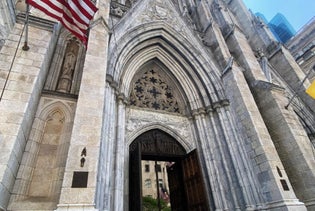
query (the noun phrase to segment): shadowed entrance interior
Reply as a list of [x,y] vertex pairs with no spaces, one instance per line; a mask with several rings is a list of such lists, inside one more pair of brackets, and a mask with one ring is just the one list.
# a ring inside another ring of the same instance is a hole
[[129,150],[130,154],[129,173],[129,211],[138,211],[142,210],[142,179],[141,160],[166,161],[171,162],[174,164],[167,169],[169,188],[171,209],[173,211],[183,211],[187,210],[192,211],[196,211],[209,210],[208,207],[207,199],[197,152],[196,149],[189,153],[188,154],[185,150],[172,136],[163,131],[157,129],[153,129],[142,134],[136,138],[130,146]]

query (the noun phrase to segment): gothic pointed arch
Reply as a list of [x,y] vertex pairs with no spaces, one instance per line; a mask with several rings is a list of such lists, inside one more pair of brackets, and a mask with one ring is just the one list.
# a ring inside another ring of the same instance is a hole
[[52,111],[57,110],[58,110],[63,113],[63,114],[65,118],[65,122],[69,122],[73,121],[73,110],[72,105],[68,104],[58,100],[44,100],[42,109],[39,110],[37,116],[43,119],[47,118]]
[[152,59],[142,66],[135,75],[131,82],[132,84],[130,89],[129,100],[130,105],[133,106],[142,108],[147,109],[162,111],[179,114],[184,114],[186,113],[185,109],[187,105],[185,103],[184,95],[182,90],[180,91],[181,87],[178,86],[178,83],[175,78],[170,72],[161,62],[156,59]]
[[142,154],[149,156],[155,155],[156,156],[183,156],[187,154],[187,153],[184,147],[172,136],[166,132],[162,130],[158,129],[154,128],[156,129],[151,129],[144,132],[137,136],[135,140],[131,143],[129,147],[129,151],[134,151],[137,145],[138,144],[142,145]]
[[157,122],[155,123],[148,124],[132,132],[127,138],[128,141],[129,139],[128,145],[130,146],[135,139],[142,134],[148,132],[146,131],[156,130],[163,131],[163,132],[168,134],[174,138],[184,149],[187,153],[191,151],[196,147],[189,142],[180,134],[178,132],[164,124],[162,124],[158,122]]
[[226,101],[226,99],[219,75],[219,70],[214,63],[202,56],[203,53],[207,54],[208,52],[202,52],[202,48],[198,48],[199,42],[194,43],[190,42],[183,36],[179,32],[175,30],[166,22],[157,21],[153,23],[140,25],[133,28],[116,42],[112,42],[110,48],[112,52],[107,74],[110,79],[119,85],[119,91],[127,97],[131,88],[130,85],[133,77],[142,65],[151,60],[157,59],[167,67],[177,80],[186,94],[188,103],[191,110],[193,110],[204,107],[211,107],[215,103]]
[[[110,54],[107,76],[118,85],[119,92],[127,97],[130,90],[131,81],[139,68],[149,61],[156,59],[168,67],[170,71],[174,76],[182,87],[187,96],[187,101],[192,111],[204,107],[210,107],[219,102],[220,103],[226,100],[220,77],[220,71],[217,65],[206,56],[202,56],[210,53],[203,48],[201,44],[187,28],[184,21],[178,16],[174,17],[170,17],[167,10],[176,8],[168,1],[163,1],[154,2],[150,1],[150,4],[145,2],[142,9],[147,9],[147,11],[138,11],[139,17],[134,17],[142,20],[142,23],[138,25],[136,20],[133,22],[122,19],[115,28],[113,38],[110,43]],[[127,27],[128,33],[119,30],[121,29],[126,30]],[[146,19],[148,19],[148,23],[144,23]],[[173,11],[173,15],[178,13]],[[130,8],[133,10],[138,8]]]
[[23,160],[18,171],[17,181],[14,185],[15,192],[13,197],[11,197],[12,205],[12,209],[23,207],[23,208],[31,210],[40,208],[43,209],[56,209],[59,197],[60,197],[63,175],[69,146],[74,113],[72,108],[73,104],[71,103],[65,103],[58,100],[50,99],[44,97],[41,101],[33,123],[30,135],[28,138],[22,160]]

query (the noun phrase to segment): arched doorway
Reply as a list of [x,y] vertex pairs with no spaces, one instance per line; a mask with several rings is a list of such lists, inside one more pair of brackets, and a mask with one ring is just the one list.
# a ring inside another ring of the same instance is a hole
[[[174,211],[183,211],[187,210],[192,211],[197,210],[195,211],[209,210],[202,174],[196,149],[189,153],[188,154],[185,150],[172,136],[161,130],[157,129],[152,129],[138,136],[132,143],[129,148],[130,159],[129,164],[129,211],[142,211],[142,177],[141,160],[151,160],[156,162],[159,161],[165,161],[169,162],[167,169],[171,210]],[[156,183],[157,191],[159,188],[158,183]],[[156,167],[154,171],[158,171]],[[161,210],[160,205],[158,209]],[[158,196],[158,201],[160,200]]]

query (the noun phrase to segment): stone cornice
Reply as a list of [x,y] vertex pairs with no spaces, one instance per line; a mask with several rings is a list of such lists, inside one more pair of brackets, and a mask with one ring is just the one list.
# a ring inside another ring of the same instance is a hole
[[222,100],[212,103],[212,105],[210,105],[204,108],[200,108],[192,110],[191,113],[192,116],[195,117],[199,115],[202,115],[217,111],[217,109],[225,107],[230,105],[230,103],[228,99],[223,99],[225,100]]
[[[53,31],[54,30],[54,26],[58,23],[53,21],[52,21],[35,16],[29,15],[29,25],[41,28],[49,31]],[[17,22],[20,23],[24,24],[25,22],[25,13],[18,13],[16,17]]]
[[119,101],[123,103],[124,105],[128,105],[129,103],[129,99],[123,94],[125,93],[117,93],[117,97]]
[[259,89],[266,90],[272,90],[282,92],[286,91],[284,90],[286,89],[276,84],[265,81],[259,80],[258,80],[253,83],[254,87]]
[[114,89],[115,89],[116,92],[118,92],[118,83],[115,81],[114,80],[112,75],[106,74],[106,82],[109,83],[110,86]]
[[232,71],[232,69],[234,58],[232,55],[227,62],[227,64],[225,68],[222,72],[221,78],[223,78],[226,73],[228,73],[231,69]]

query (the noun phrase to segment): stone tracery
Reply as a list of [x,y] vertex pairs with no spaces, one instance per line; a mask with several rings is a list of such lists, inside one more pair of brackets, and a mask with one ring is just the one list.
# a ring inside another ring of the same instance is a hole
[[159,71],[154,68],[151,68],[143,73],[133,84],[132,89],[130,96],[130,105],[157,110],[163,110],[169,112],[179,113],[183,114],[183,109],[181,109],[177,99],[176,98],[174,92],[174,88],[170,86],[167,82],[167,80],[163,78]]

